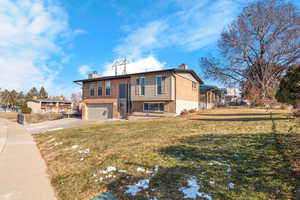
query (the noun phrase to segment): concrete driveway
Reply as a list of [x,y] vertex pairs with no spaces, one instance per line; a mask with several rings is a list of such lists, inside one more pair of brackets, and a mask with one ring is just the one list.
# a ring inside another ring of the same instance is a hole
[[33,134],[46,132],[49,131],[59,130],[67,128],[79,127],[82,126],[87,125],[104,122],[105,121],[95,121],[83,120],[75,118],[66,118],[68,119],[63,119],[50,121],[40,122],[42,123],[31,124],[25,125],[26,130]]
[[33,140],[32,136],[28,133],[24,127],[16,123],[0,118],[0,200],[56,200],[54,191],[50,184],[50,181],[46,171],[46,166]]

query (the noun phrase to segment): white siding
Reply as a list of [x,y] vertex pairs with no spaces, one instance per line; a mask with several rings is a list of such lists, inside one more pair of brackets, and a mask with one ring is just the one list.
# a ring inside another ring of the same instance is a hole
[[188,110],[193,109],[198,110],[199,105],[198,101],[194,101],[180,100],[176,100],[176,114],[179,115],[184,109]]

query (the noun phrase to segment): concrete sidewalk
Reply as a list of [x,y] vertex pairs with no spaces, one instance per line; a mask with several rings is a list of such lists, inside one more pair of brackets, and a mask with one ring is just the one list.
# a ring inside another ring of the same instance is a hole
[[28,124],[24,126],[26,130],[30,132],[31,134],[42,133],[49,131],[62,130],[60,129],[73,128],[87,125],[98,124],[96,123],[106,122],[104,121],[99,121],[83,120],[75,118],[65,118],[67,119],[63,119],[50,121],[41,122],[41,123]]
[[31,136],[22,126],[4,119],[0,119],[0,200],[56,200],[53,188],[51,187],[49,179],[46,172],[46,166]]

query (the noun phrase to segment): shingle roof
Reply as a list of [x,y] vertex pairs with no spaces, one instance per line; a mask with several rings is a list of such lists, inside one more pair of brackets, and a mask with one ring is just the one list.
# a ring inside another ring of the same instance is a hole
[[209,85],[201,85],[200,88],[200,90],[206,90],[217,89],[217,86]]
[[32,99],[27,101],[41,102],[54,103],[72,103],[70,101],[58,100],[44,99]]
[[116,79],[126,78],[130,78],[132,76],[137,75],[148,74],[162,72],[176,72],[187,73],[191,73],[196,79],[197,80],[202,84],[203,84],[203,82],[199,77],[193,70],[189,70],[175,69],[174,68],[172,69],[159,70],[153,71],[143,72],[128,74],[123,75],[109,76],[104,76],[96,78],[84,79],[80,80],[76,80],[74,81],[75,83],[82,82],[87,82],[103,80]]

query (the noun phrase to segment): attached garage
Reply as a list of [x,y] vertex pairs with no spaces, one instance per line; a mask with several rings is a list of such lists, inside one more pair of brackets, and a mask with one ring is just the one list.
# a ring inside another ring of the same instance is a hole
[[86,115],[88,120],[103,120],[107,119],[112,118],[112,103],[102,103],[100,104],[87,104],[87,115]]

